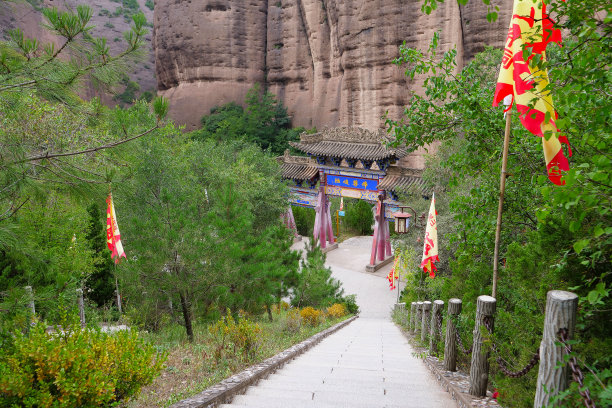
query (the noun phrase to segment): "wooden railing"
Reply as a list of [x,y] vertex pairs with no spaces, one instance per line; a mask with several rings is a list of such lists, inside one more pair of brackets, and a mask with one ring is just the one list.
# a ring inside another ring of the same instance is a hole
[[[524,375],[540,361],[534,403],[534,408],[540,408],[549,404],[555,396],[567,389],[569,376],[566,356],[571,349],[567,342],[572,339],[575,327],[578,297],[575,293],[554,290],[547,293],[546,313],[542,340],[539,348],[525,368],[516,372],[509,371],[500,356],[496,355],[496,360],[500,366],[501,372],[510,377],[516,378]],[[446,316],[446,325],[444,345],[444,369],[456,372],[458,352],[471,356],[469,394],[483,398],[486,394],[489,376],[489,361],[490,353],[498,354],[498,348],[494,341],[488,344],[494,331],[494,324],[496,308],[496,299],[490,296],[478,296],[472,345],[468,350],[462,344],[457,325],[458,318],[462,309],[462,300],[453,298],[449,300]],[[443,313],[444,301],[435,300],[432,307],[432,301],[411,302],[408,323],[409,332],[425,344],[429,337],[429,355],[435,355],[443,334]],[[595,407],[587,391],[582,393],[586,407]],[[569,364],[574,378],[581,377],[580,370]]]

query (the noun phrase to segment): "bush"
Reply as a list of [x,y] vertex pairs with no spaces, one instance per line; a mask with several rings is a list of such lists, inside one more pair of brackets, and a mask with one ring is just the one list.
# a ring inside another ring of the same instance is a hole
[[303,236],[312,236],[314,227],[315,215],[315,209],[296,206],[293,206],[292,209],[298,233]]
[[298,282],[295,288],[292,300],[293,305],[299,307],[307,306],[322,307],[326,307],[339,301],[342,297],[343,292],[340,282],[331,277],[332,272],[330,268],[325,266],[325,256],[320,247],[309,242],[306,246],[306,259],[301,261],[301,269],[298,275]]
[[347,313],[347,312],[345,308],[342,304],[337,303],[327,308],[327,314],[329,317],[336,318],[344,317]]
[[303,321],[307,324],[313,327],[317,326],[321,323],[323,319],[323,315],[322,311],[315,309],[309,306],[304,308],[300,311],[300,315]]
[[240,351],[245,358],[249,359],[255,356],[261,345],[262,330],[259,325],[250,321],[243,316],[239,317],[238,322],[236,322],[229,312],[228,315],[220,319],[213,325],[209,327],[209,333],[217,339],[218,345],[215,355],[218,361],[225,352],[230,350],[234,353]]
[[302,318],[299,309],[290,309],[287,314],[285,324],[285,331],[292,333],[296,333],[300,330],[302,322]]
[[347,199],[345,203],[346,207],[344,221],[349,228],[362,235],[372,235],[372,225],[374,224],[374,220],[372,210],[372,205],[362,200]]
[[342,297],[342,304],[350,314],[358,314],[359,312],[359,307],[357,304],[356,299],[356,295],[352,294]]
[[91,407],[106,406],[130,399],[138,394],[143,386],[150,384],[162,369],[165,356],[158,354],[151,345],[145,344],[136,331],[121,331],[114,334],[108,334],[90,328],[82,329],[75,324],[70,324],[64,328],[62,332],[49,334],[45,332],[46,324],[38,323],[27,335],[17,332],[10,348],[3,349],[0,358],[0,389],[2,393],[0,407],[18,406],[57,407]]

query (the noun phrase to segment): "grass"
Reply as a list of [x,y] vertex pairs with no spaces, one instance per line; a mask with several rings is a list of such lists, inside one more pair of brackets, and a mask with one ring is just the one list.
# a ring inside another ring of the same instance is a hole
[[163,373],[149,386],[144,388],[138,399],[131,402],[128,406],[132,408],[151,407],[166,407],[176,402],[194,395],[249,366],[260,362],[276,354],[349,317],[333,318],[327,317],[316,327],[301,324],[298,330],[288,330],[288,312],[277,308],[273,313],[273,322],[268,321],[267,314],[250,318],[250,320],[256,322],[262,330],[259,348],[255,354],[248,357],[239,352],[229,352],[219,353],[219,342],[208,331],[210,324],[198,323],[194,325],[194,342],[190,343],[187,339],[184,327],[177,325],[170,326],[157,333],[145,333],[145,338],[159,349],[167,352],[168,356]]

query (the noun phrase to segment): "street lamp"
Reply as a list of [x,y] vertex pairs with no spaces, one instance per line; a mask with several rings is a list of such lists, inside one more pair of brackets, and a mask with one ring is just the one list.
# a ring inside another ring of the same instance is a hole
[[399,206],[400,211],[392,214],[395,219],[395,232],[399,234],[403,234],[407,233],[410,225],[410,219],[413,215],[404,211],[404,209],[408,208],[412,210],[415,215],[416,220],[416,211],[412,207],[406,206]]

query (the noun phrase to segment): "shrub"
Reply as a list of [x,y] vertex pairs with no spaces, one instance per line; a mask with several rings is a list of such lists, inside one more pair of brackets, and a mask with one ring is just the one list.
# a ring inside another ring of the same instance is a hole
[[303,321],[313,327],[318,326],[322,322],[323,318],[323,313],[319,310],[315,309],[309,306],[304,308],[300,311],[300,315]]
[[341,304],[337,303],[327,308],[327,315],[333,318],[339,318],[345,316],[347,313],[346,308]]
[[363,235],[368,235],[372,234],[372,225],[374,224],[374,220],[372,210],[372,205],[362,200],[346,200],[346,207],[344,220],[347,226],[356,232]]
[[10,349],[4,349],[0,359],[0,389],[2,393],[0,407],[21,406],[27,402],[26,406],[81,407],[92,407],[113,405],[136,396],[143,386],[150,384],[160,372],[166,357],[157,353],[151,345],[145,344],[136,331],[121,331],[114,334],[108,334],[90,328],[82,329],[75,324],[69,324],[59,333],[45,333],[46,324],[38,323],[27,335],[17,332]]
[[315,213],[314,209],[296,206],[293,206],[292,209],[298,233],[303,236],[312,236],[313,232],[315,217]]
[[288,311],[286,316],[285,327],[285,331],[292,333],[296,333],[300,330],[302,322],[302,318],[299,309],[292,309]]
[[234,353],[240,351],[246,359],[253,358],[261,346],[262,328],[257,324],[250,321],[243,316],[239,317],[238,322],[236,322],[229,312],[228,315],[220,319],[213,325],[209,327],[209,333],[217,339],[218,345],[215,355],[218,361],[222,357],[224,352],[230,350]]
[[350,314],[358,314],[359,312],[359,307],[357,304],[356,299],[356,295],[352,294],[342,297],[342,304]]

